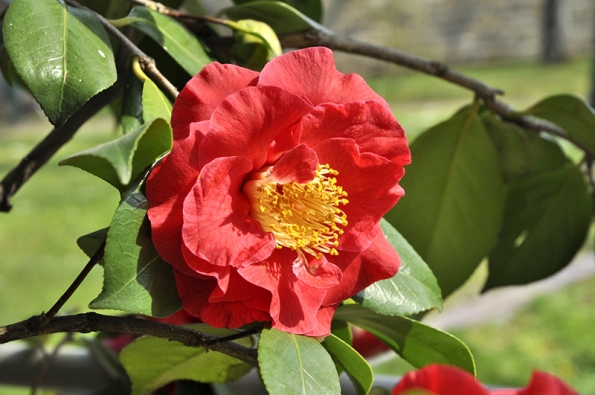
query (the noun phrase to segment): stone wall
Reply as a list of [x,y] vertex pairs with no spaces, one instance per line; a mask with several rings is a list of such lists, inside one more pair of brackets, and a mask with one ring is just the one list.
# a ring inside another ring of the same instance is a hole
[[[336,32],[357,39],[392,47],[421,56],[451,63],[462,63],[528,59],[539,59],[541,48],[541,35],[544,0],[323,0],[325,7],[325,26]],[[559,14],[564,42],[570,57],[590,54],[593,47],[595,28],[595,0],[560,0]],[[371,74],[396,72],[396,67],[359,57],[337,54],[337,62],[342,70]]]

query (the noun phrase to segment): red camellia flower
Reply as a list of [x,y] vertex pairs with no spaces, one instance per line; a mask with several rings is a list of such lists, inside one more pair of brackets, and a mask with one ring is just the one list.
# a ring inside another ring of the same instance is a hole
[[398,183],[404,173],[403,166],[410,162],[410,154],[404,133],[385,102],[357,74],[344,75],[335,69],[332,52],[324,48],[311,48],[288,53],[270,61],[260,73],[232,65],[209,64],[185,86],[175,102],[171,121],[175,137],[172,151],[151,172],[146,186],[153,241],[160,255],[173,266],[178,289],[185,310],[212,326],[233,328],[257,321],[271,321],[274,328],[296,334],[324,336],[330,332],[330,321],[338,304],[372,283],[395,275],[399,267],[398,255],[385,239],[379,227],[379,220],[404,194]]
[[542,372],[535,371],[528,386],[523,389],[506,389],[489,391],[483,386],[469,373],[453,366],[435,364],[427,366],[419,370],[407,373],[392,390],[392,395],[405,395],[412,390],[426,391],[431,395],[580,395],[557,377]]

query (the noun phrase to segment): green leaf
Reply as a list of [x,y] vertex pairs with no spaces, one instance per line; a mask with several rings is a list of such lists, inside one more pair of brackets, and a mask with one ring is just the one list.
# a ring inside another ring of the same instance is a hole
[[503,183],[496,152],[479,116],[470,108],[435,126],[421,135],[411,144],[412,164],[407,167],[407,174],[400,183],[407,193],[385,217],[405,238],[429,266],[437,279],[444,298],[467,280],[481,261],[491,250],[501,225],[505,197]]
[[353,335],[350,326],[344,321],[337,320],[333,319],[331,323],[331,333],[340,339],[347,344],[351,345],[353,341]]
[[[284,3],[286,3],[315,21],[321,23],[322,21],[322,13],[323,15],[322,5],[320,0],[280,0]],[[241,4],[253,2],[256,0],[234,0],[234,4]],[[277,1],[275,0],[267,0],[270,1]]]
[[575,96],[565,94],[561,95],[552,96],[541,101],[523,112],[524,114],[536,116],[547,120],[556,124],[565,129],[569,136],[588,147],[591,151],[595,152],[595,111],[586,103],[581,99]]
[[199,72],[205,65],[211,62],[202,45],[198,39],[185,27],[174,19],[147,8],[138,6],[132,9],[127,18],[121,20],[124,24],[129,24],[146,34],[162,46],[161,47],[190,75],[193,76]]
[[281,45],[276,34],[266,23],[248,19],[235,22],[228,22],[227,25],[235,30],[235,37],[236,41],[232,49],[232,53],[242,66],[255,70],[261,70],[268,61],[282,54],[282,50]]
[[311,394],[341,394],[338,375],[331,357],[325,349],[316,339],[305,336],[292,334],[274,329],[264,329],[260,337],[258,357],[261,375],[268,393],[272,395]]
[[514,124],[497,119],[492,113],[487,113],[482,116],[482,120],[496,149],[501,167],[503,176],[506,181],[510,181],[514,179],[528,175],[533,170],[534,160],[530,145],[530,141],[526,131]]
[[142,105],[143,119],[145,123],[149,122],[155,119],[160,118],[167,120],[171,119],[172,106],[170,102],[160,89],[149,79],[146,79],[143,84],[142,99]]
[[323,340],[322,344],[334,359],[346,373],[352,382],[358,395],[366,395],[370,390],[374,381],[374,375],[372,369],[366,360],[354,349],[350,345],[331,333]]
[[[182,380],[191,380],[208,383],[223,383],[238,379],[243,376],[251,370],[251,366],[234,358],[215,351],[207,351],[203,348],[194,348],[164,339],[146,336],[136,340],[124,348],[120,355],[120,359],[132,381],[132,395],[144,395],[173,381]],[[214,334],[211,328],[205,325],[190,325],[194,329],[203,332]],[[217,335],[224,336],[236,333],[236,331],[218,329]],[[249,339],[241,339],[236,342],[246,346],[251,346]]]
[[379,281],[371,285],[353,297],[355,301],[377,313],[387,315],[410,315],[433,308],[442,308],[441,291],[432,272],[411,246],[389,222],[382,218],[380,224],[384,234],[389,242],[398,253],[401,259],[401,266],[399,271],[393,278]]
[[86,171],[106,181],[124,193],[129,184],[161,155],[170,149],[172,141],[172,133],[170,125],[164,119],[156,119],[119,138],[73,155],[63,160],[58,164],[74,166]]
[[221,13],[226,14],[231,20],[251,19],[263,22],[270,26],[277,35],[293,33],[306,30],[315,29],[330,33],[330,31],[294,8],[284,3],[276,1],[255,1],[238,5],[221,10]]
[[423,324],[417,321],[404,317],[379,315],[360,305],[352,304],[342,306],[337,309],[334,318],[346,321],[364,329],[378,337],[408,362],[418,368],[434,363],[451,364],[475,374],[475,364],[469,349],[460,340],[449,334]]
[[140,182],[126,194],[116,212],[108,230],[104,258],[104,285],[101,294],[89,306],[94,309],[113,309],[156,317],[164,317],[172,314],[182,307],[177,291],[171,266],[162,260],[156,251],[151,240],[150,232],[151,228],[147,216],[148,202],[140,190]]
[[[104,228],[82,236],[77,239],[77,244],[80,249],[90,258],[92,257],[107,237],[108,228]],[[103,264],[103,258],[100,263]]]
[[3,34],[7,51],[17,71],[54,126],[61,126],[71,114],[92,97],[112,85],[117,77],[112,49],[107,34],[98,20],[88,13],[79,9],[68,7],[61,2],[53,0],[14,0],[10,6],[4,18]]
[[500,286],[523,284],[542,279],[555,273],[567,265],[583,244],[590,225],[592,214],[592,204],[589,192],[582,172],[578,167],[569,163],[565,167],[555,171],[545,172],[518,180],[511,184],[508,199],[503,226],[498,242],[489,256],[489,275],[484,290]]
[[142,95],[143,89],[143,83],[134,75],[130,75],[124,88],[122,97],[120,121],[122,128],[123,134],[127,134],[134,130],[138,129],[143,123]]

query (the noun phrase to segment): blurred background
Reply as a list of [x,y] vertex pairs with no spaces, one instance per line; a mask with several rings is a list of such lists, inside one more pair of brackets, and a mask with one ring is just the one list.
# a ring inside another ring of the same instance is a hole
[[[593,56],[595,52],[595,2],[591,0],[499,0],[488,2],[465,0],[423,0],[400,2],[384,0],[357,1],[353,0],[325,0],[325,26],[340,34],[448,63],[455,68],[505,92],[503,100],[520,111],[548,95],[571,92],[593,103]],[[429,314],[428,323],[451,332],[468,344],[476,359],[479,378],[485,383],[512,386],[524,386],[534,368],[557,374],[585,395],[595,395],[595,261],[590,240],[571,265],[553,278],[531,285],[491,291],[481,296],[477,295],[487,273],[483,264],[466,285],[449,299],[442,314]],[[66,147],[19,191],[12,201],[14,207],[10,213],[0,213],[0,325],[8,324],[48,310],[76,276],[88,259],[75,244],[77,237],[109,225],[120,196],[114,188],[78,169],[58,166],[57,162],[69,155],[117,137],[118,129],[108,109],[86,124]],[[420,132],[446,118],[473,99],[470,92],[437,79],[378,61],[337,53],[337,67],[344,72],[357,72],[365,76],[370,85],[388,101],[411,140]],[[37,105],[26,92],[2,79],[0,83],[0,176],[4,176],[51,128]],[[82,311],[101,290],[102,269],[97,266],[66,306],[70,312]],[[404,362],[384,356],[371,359],[376,372],[386,374],[399,374],[408,368]],[[219,9],[224,2],[211,0],[202,2]]]

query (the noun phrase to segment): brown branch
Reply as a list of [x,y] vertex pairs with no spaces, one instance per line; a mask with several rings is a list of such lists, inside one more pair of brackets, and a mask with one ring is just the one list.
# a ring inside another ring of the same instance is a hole
[[114,99],[123,87],[126,80],[122,75],[112,86],[99,93],[82,106],[71,115],[62,126],[55,128],[14,167],[4,178],[0,183],[0,211],[7,212],[12,208],[10,201],[13,196],[30,177],[38,170],[49,161],[52,156],[65,144],[70,141],[76,132],[83,124]]
[[537,118],[524,115],[514,111],[511,107],[495,98],[496,95],[504,93],[499,89],[494,88],[478,80],[454,70],[444,63],[426,59],[391,48],[359,41],[316,29],[298,33],[279,36],[280,41],[283,47],[292,47],[301,48],[315,46],[323,46],[333,50],[354,54],[387,61],[407,68],[425,73],[450,82],[473,92],[484,101],[489,108],[506,120],[535,131],[542,131],[565,139],[571,142],[588,154],[595,157],[595,152],[569,135],[564,129],[552,123]]
[[179,342],[189,347],[203,347],[226,354],[256,367],[258,366],[257,355],[257,350],[253,348],[248,348],[233,342],[222,342],[221,338],[194,330],[188,327],[178,326],[132,317],[122,317],[101,315],[96,313],[86,313],[75,315],[55,317],[44,324],[44,315],[33,317],[23,321],[0,328],[0,344],[46,334],[72,332],[84,333],[95,332],[104,332],[125,333],[139,335],[147,335]]
[[95,17],[111,35],[115,37],[123,46],[129,50],[131,54],[139,57],[139,62],[144,71],[159,85],[165,90],[172,99],[175,99],[179,93],[175,86],[157,69],[154,59],[148,56],[133,43],[127,37],[111,24],[101,15],[73,0],[64,0],[66,4],[87,11]]

